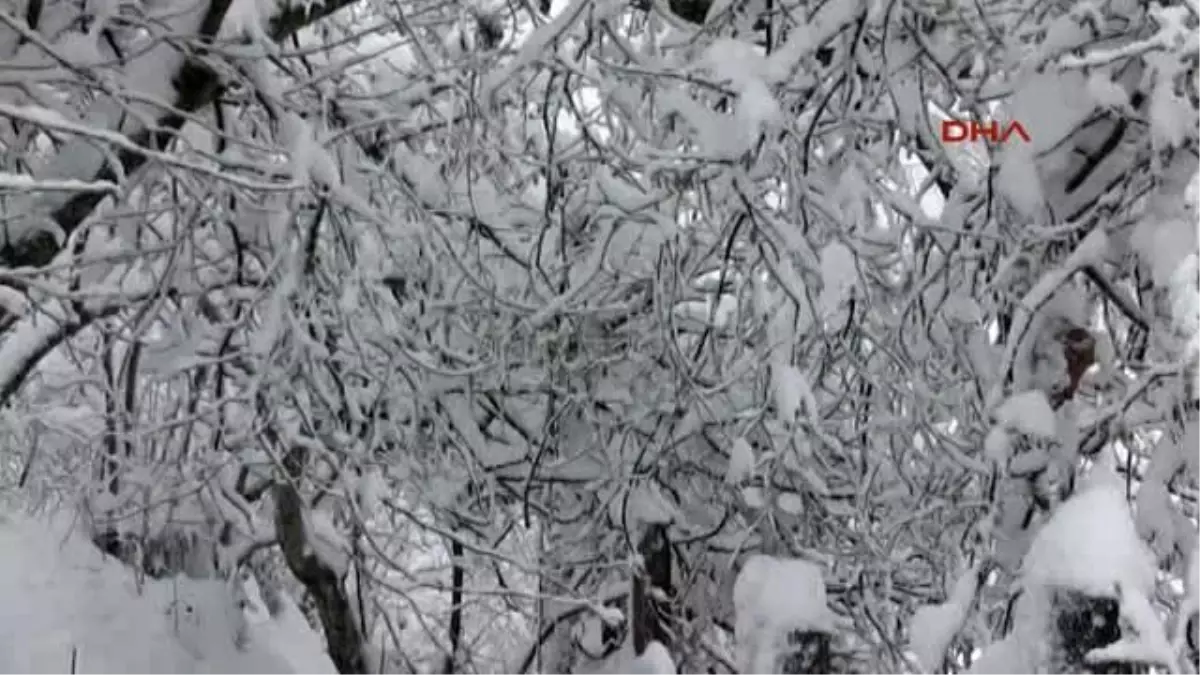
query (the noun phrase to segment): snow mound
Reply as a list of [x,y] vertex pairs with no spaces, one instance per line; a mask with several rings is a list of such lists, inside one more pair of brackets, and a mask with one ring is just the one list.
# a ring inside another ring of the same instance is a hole
[[804,560],[780,558],[758,554],[750,557],[744,564],[735,581],[733,594],[736,622],[738,664],[740,672],[774,672],[775,661],[784,643],[787,633],[794,630],[819,630],[832,632],[835,618],[827,605],[826,589],[820,567]]
[[997,421],[1006,427],[1032,436],[1050,439],[1057,438],[1057,420],[1056,415],[1045,394],[1038,390],[1029,390],[1013,396],[1006,400],[995,413]]
[[749,558],[738,575],[734,590],[734,604],[739,614],[765,619],[770,623],[793,629],[830,630],[832,616],[828,610],[825,585],[819,566],[804,560],[780,558],[764,555],[754,555]]
[[909,625],[909,648],[916,656],[919,663],[929,672],[939,672],[947,650],[968,617],[978,590],[979,568],[971,568],[958,579],[945,603],[923,606],[917,609]]
[[1117,583],[1127,590],[1145,593],[1152,592],[1155,576],[1155,560],[1137,534],[1136,527],[1122,487],[1111,481],[1094,482],[1060,506],[1035,538],[1023,563],[1023,580],[1028,585],[1071,588],[1094,596],[1115,597]]
[[277,618],[269,618],[251,602],[250,613],[239,608],[228,583],[216,580],[199,581],[185,578],[166,580],[136,579],[133,572],[116,560],[105,556],[62,518],[40,519],[0,515],[0,664],[0,673],[111,672],[136,673],[242,673],[337,672],[322,649],[322,640],[311,630],[294,605],[287,605]]

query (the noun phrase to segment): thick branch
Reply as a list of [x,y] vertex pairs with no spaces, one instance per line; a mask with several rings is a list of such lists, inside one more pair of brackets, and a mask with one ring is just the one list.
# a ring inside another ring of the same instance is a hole
[[[173,80],[177,94],[173,111],[159,118],[155,128],[137,131],[129,137],[138,147],[148,149],[163,149],[177,136],[189,115],[212,103],[221,88],[219,75],[197,58],[189,58]],[[8,267],[41,266],[48,264],[61,249],[62,243],[94,210],[106,194],[97,192],[78,193],[51,214],[63,233],[60,238],[45,230],[32,231],[27,237],[8,242],[0,250],[0,264]],[[277,41],[287,38],[298,30],[351,4],[357,0],[330,0],[324,3],[302,3],[284,8],[270,21],[270,36]],[[213,0],[201,24],[197,38],[202,44],[211,42],[217,33],[232,0]],[[116,153],[125,175],[131,175],[142,167],[148,159],[144,153],[129,149],[123,149]],[[76,177],[85,180],[118,182],[116,172],[106,164],[96,175]]]
[[46,307],[30,310],[35,315],[22,318],[11,328],[13,332],[0,348],[0,405],[5,404],[22,385],[27,376],[46,354],[79,332],[100,316],[95,315],[81,316],[66,309],[61,301],[56,299],[48,302]]

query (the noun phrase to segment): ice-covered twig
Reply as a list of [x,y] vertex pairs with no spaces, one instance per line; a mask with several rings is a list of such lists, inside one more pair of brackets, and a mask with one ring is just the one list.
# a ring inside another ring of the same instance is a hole
[[113,181],[97,180],[92,181],[69,179],[39,179],[27,174],[22,174],[7,172],[0,172],[0,189],[25,192],[56,191],[81,192],[97,192],[108,193],[118,191],[118,186]]
[[1159,5],[1151,7],[1150,12],[1162,27],[1152,36],[1121,46],[1102,50],[1098,49],[1082,56],[1068,55],[1061,57],[1058,62],[1061,67],[1071,69],[1095,68],[1109,65],[1121,60],[1138,57],[1152,51],[1171,49],[1176,46],[1191,45],[1194,41],[1194,31],[1187,27],[1187,15],[1191,8],[1179,6],[1170,7]]

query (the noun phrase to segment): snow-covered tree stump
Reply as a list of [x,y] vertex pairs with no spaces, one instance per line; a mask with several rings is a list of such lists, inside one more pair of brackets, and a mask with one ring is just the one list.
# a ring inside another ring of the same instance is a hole
[[821,571],[814,563],[755,554],[747,560],[737,578],[733,592],[736,616],[737,659],[740,672],[767,673],[828,673],[831,668],[830,640],[834,623],[832,614],[827,605],[825,585]]
[[1160,620],[1150,603],[1156,572],[1153,557],[1138,537],[1123,488],[1110,475],[1094,477],[1084,489],[1059,507],[1038,534],[1022,562],[1021,591],[1013,607],[1011,632],[1001,641],[988,647],[969,673],[1130,673],[1147,672],[1149,666],[1173,664],[1173,655]]
[[1108,597],[1096,597],[1071,589],[1057,589],[1052,593],[1050,611],[1053,617],[1055,642],[1051,654],[1050,671],[1065,673],[1112,672],[1133,673],[1131,666],[1117,662],[1089,665],[1085,658],[1090,651],[1110,645],[1120,639],[1121,633],[1119,623],[1120,608],[1116,599]]
[[779,673],[792,674],[827,673],[831,671],[830,634],[824,630],[795,630],[787,634],[785,644],[779,656]]

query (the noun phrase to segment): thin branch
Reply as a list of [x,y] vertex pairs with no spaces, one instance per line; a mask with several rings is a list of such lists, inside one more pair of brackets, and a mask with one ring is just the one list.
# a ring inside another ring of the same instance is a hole
[[1095,283],[1123,314],[1143,331],[1150,331],[1150,322],[1134,299],[1124,293],[1094,267],[1090,265],[1082,268],[1088,279]]

